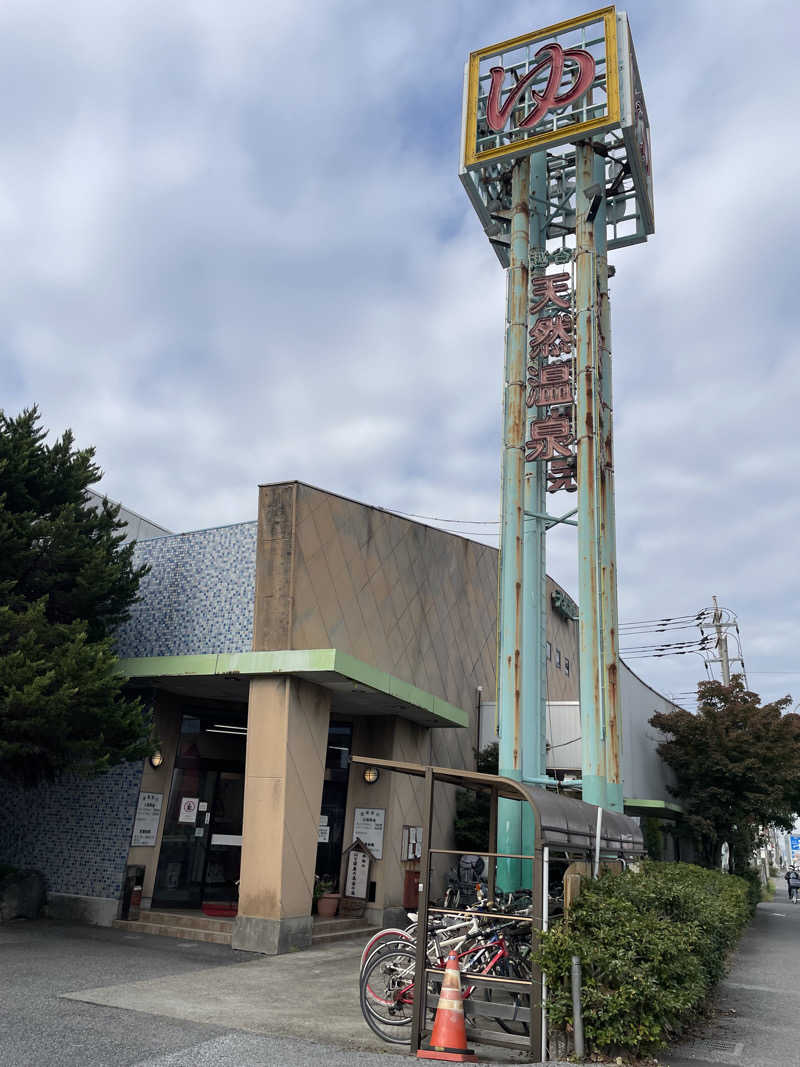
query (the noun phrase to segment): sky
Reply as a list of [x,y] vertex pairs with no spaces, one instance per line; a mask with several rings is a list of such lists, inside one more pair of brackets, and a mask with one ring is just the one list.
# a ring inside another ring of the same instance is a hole
[[[38,403],[44,425],[56,434],[71,426],[79,446],[93,445],[104,474],[99,490],[162,526],[180,531],[255,519],[258,483],[297,479],[497,544],[505,279],[457,176],[463,64],[469,52],[592,9],[557,0],[525,3],[241,0],[134,0],[5,0],[0,17],[0,403],[8,415]],[[800,465],[800,334],[797,330],[800,158],[795,126],[800,98],[793,47],[800,25],[796,3],[630,2],[629,13],[651,124],[657,233],[647,243],[611,253],[617,534],[620,622],[693,615],[717,598],[737,616],[749,683],[766,700],[800,692],[797,470]],[[630,660],[640,677],[667,695],[689,694],[706,672],[700,656]],[[577,597],[575,531],[562,528],[548,538],[548,571]]]

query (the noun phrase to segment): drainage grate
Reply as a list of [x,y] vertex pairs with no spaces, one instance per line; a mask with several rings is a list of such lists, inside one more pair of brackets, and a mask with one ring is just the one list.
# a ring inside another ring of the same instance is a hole
[[708,1058],[712,1056],[721,1054],[734,1059],[741,1057],[743,1050],[743,1043],[716,1039],[695,1042],[687,1051],[692,1058]]

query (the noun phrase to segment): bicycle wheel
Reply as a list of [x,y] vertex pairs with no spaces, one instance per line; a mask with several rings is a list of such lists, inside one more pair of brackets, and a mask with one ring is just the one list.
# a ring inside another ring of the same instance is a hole
[[413,939],[406,930],[398,928],[386,928],[373,935],[365,946],[361,956],[360,967],[360,971],[363,971],[369,958],[375,950],[386,941],[394,942],[405,939],[412,941]]
[[377,942],[375,946],[366,958],[360,972],[362,976],[366,970],[380,955],[384,955],[392,952],[404,950],[409,951],[414,954],[416,950],[416,943],[410,938],[397,937],[391,938],[388,937]]
[[362,1013],[366,1022],[375,1033],[388,1043],[410,1044],[410,1025],[412,1020],[414,992],[415,952],[412,947],[375,953],[361,976],[360,987],[360,1000]]

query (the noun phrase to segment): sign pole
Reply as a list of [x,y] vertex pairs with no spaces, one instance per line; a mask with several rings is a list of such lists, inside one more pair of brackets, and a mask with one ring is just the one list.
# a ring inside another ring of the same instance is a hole
[[[501,528],[498,605],[497,692],[500,773],[520,781],[547,786],[546,532],[562,522],[578,528],[579,635],[583,797],[598,806],[623,811],[613,447],[611,343],[607,251],[646,241],[655,230],[649,121],[627,14],[610,6],[470,52],[465,66],[459,178],[507,275]],[[501,801],[499,835],[500,852],[532,852],[532,830]],[[548,514],[546,502],[551,493],[577,493],[576,507],[559,516]],[[517,888],[518,860],[499,868],[508,889]],[[575,268],[547,273],[548,266],[572,263]]]
[[601,399],[598,379],[597,326],[597,285],[595,223],[602,197],[595,182],[595,155],[591,141],[581,141],[576,146],[576,406],[578,509],[578,548],[581,735],[583,756],[582,793],[584,801],[604,807],[606,802],[604,687],[603,683],[602,618],[600,599],[600,546],[602,535],[598,502],[599,473],[597,436]]
[[[518,780],[522,777],[522,737],[521,722],[523,623],[522,572],[523,568],[524,508],[525,383],[527,340],[529,210],[529,186],[530,160],[526,157],[515,162],[512,171],[512,194],[510,259],[507,277],[507,303],[504,390],[504,423],[502,469],[502,496],[499,574],[498,688],[499,748],[499,774]],[[501,804],[498,823],[499,851],[518,855],[521,851],[521,805],[518,801],[503,800]],[[500,887],[507,892],[519,888],[520,860],[501,860],[499,872]]]
[[[619,653],[614,473],[613,448],[613,402],[612,379],[611,324],[609,295],[606,218],[606,202],[604,197],[597,214],[595,236],[597,272],[598,336],[597,348],[599,367],[600,398],[599,453],[599,492],[601,541],[600,594],[602,626],[601,643],[603,658],[602,670],[603,704],[605,711],[605,740],[606,808],[623,813],[624,803],[621,764],[622,743],[618,661]],[[603,158],[595,154],[595,183],[604,186],[605,166]]]
[[[523,625],[524,643],[522,677],[523,709],[523,743],[522,776],[524,781],[538,782],[546,775],[546,542],[546,463],[535,460],[525,463],[525,510],[523,599]],[[546,253],[547,217],[547,159],[545,153],[535,153],[531,160],[530,187],[530,233],[529,244],[532,261],[536,251]],[[545,259],[529,265],[529,279],[546,275]],[[537,418],[535,402],[527,410],[528,417]],[[533,312],[527,326],[532,327],[536,317]]]
[[[522,777],[524,781],[540,784],[546,775],[546,541],[546,464],[535,460],[525,462],[523,582],[522,730]],[[545,258],[535,256],[536,251],[546,254],[548,193],[546,153],[537,153],[531,157],[530,176],[529,280],[546,274]],[[522,805],[522,853],[533,856],[535,849],[535,822],[530,805]],[[526,417],[537,418],[538,409],[530,390],[526,389]],[[525,862],[522,877],[523,887],[532,884],[531,862]],[[529,311],[528,330],[533,326],[537,314]]]

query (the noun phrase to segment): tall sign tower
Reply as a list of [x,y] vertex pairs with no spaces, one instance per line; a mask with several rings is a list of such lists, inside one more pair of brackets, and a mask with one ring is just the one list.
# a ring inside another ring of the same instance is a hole
[[[612,373],[607,251],[647,240],[654,228],[649,122],[626,13],[609,7],[471,53],[465,69],[460,178],[507,276],[498,643],[498,706],[501,775],[543,785],[546,781],[545,543],[547,530],[563,522],[577,527],[579,586],[580,690],[583,757],[581,784],[584,800],[611,810],[622,811],[612,404]],[[499,821],[501,851],[517,853],[528,834],[508,801]],[[548,507],[548,499],[569,501],[567,508]]]

